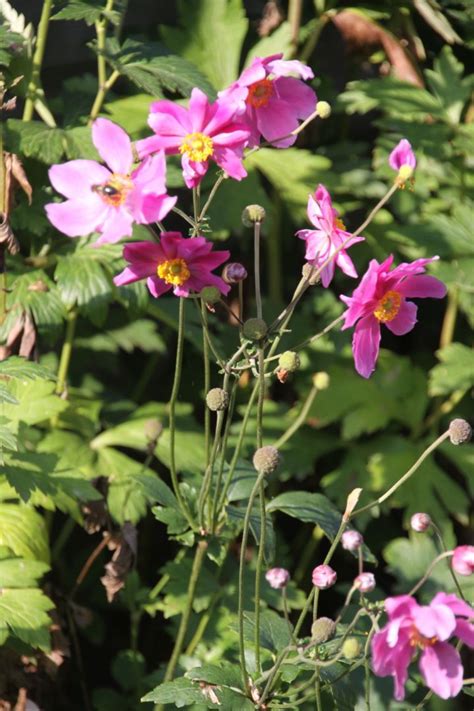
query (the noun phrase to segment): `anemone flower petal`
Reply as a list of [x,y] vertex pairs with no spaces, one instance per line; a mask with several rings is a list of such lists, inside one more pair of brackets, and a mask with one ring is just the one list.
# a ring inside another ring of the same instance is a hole
[[91,192],[92,185],[98,185],[104,183],[110,178],[111,174],[109,170],[95,161],[78,159],[61,164],[53,165],[50,169],[48,173],[50,181],[56,191],[68,198],[74,199],[81,194]]
[[352,345],[356,370],[362,377],[369,378],[373,371],[378,357],[381,335],[379,322],[371,314],[359,320],[355,327]]
[[101,229],[101,235],[94,245],[100,245],[108,243],[114,243],[125,237],[130,237],[132,233],[133,218],[132,215],[123,209],[111,208],[107,217],[100,229]]
[[426,606],[420,606],[413,612],[413,618],[415,626],[424,637],[430,639],[435,637],[442,641],[449,639],[455,629],[456,623],[456,619],[454,614],[446,605],[432,603]]
[[51,203],[44,206],[49,220],[56,229],[70,237],[84,236],[96,231],[101,224],[107,213],[107,207],[97,195],[91,193],[87,199],[67,200],[61,203]]
[[92,140],[100,156],[113,172],[124,174],[129,174],[133,162],[133,157],[130,139],[126,132],[120,127],[108,119],[97,118],[92,125]]
[[447,699],[455,696],[460,692],[463,682],[463,668],[460,656],[457,650],[446,642],[439,642],[431,646],[427,646],[422,653],[419,664],[420,670],[426,684],[432,691],[443,699]]
[[436,278],[430,275],[417,275],[415,276],[410,276],[403,280],[397,287],[397,289],[400,293],[409,298],[442,298],[446,296],[447,290],[445,284]]
[[400,307],[398,314],[394,317],[392,321],[388,321],[384,324],[391,332],[398,336],[404,335],[413,329],[417,321],[417,307],[414,303],[403,301]]

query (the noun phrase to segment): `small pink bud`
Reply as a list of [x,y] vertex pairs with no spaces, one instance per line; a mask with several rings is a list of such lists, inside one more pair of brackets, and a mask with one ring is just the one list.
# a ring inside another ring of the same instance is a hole
[[290,575],[287,569],[281,568],[273,568],[266,571],[265,578],[272,588],[277,589],[285,588],[290,580]]
[[429,515],[425,513],[421,512],[420,513],[416,513],[411,517],[410,524],[412,529],[417,532],[424,532],[432,525],[432,521]]
[[358,532],[354,530],[347,530],[342,535],[342,547],[346,550],[353,552],[359,549],[363,542],[363,536]]
[[360,592],[365,593],[371,592],[375,588],[376,584],[375,578],[373,574],[369,572],[365,572],[358,575],[355,579],[353,584]]
[[470,545],[463,545],[465,546],[460,546],[455,549],[452,559],[452,567],[454,571],[460,575],[467,576],[471,575],[474,571],[474,546]]
[[337,579],[337,573],[328,565],[318,565],[313,571],[312,574],[312,581],[314,586],[320,589],[326,589],[334,585]]

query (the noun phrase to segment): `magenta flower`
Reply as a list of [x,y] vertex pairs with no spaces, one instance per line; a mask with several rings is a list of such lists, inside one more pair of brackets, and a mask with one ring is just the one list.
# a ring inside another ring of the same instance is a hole
[[342,534],[342,538],[341,540],[343,548],[351,552],[358,550],[363,543],[363,536],[358,532],[354,530],[347,530]]
[[230,288],[222,279],[211,272],[229,258],[230,253],[226,251],[211,252],[212,244],[203,237],[185,238],[178,232],[166,232],[161,234],[160,243],[144,242],[136,242],[125,245],[123,254],[129,265],[114,278],[115,286],[121,286],[145,279],[150,293],[157,298],[171,289],[176,296],[187,297],[191,291],[200,292],[204,287],[215,286],[222,294],[227,294]]
[[419,532],[425,532],[431,526],[432,522],[431,518],[428,514],[423,512],[419,512],[412,515],[410,522],[411,527],[414,531]]
[[[352,261],[347,254],[346,249],[356,243],[364,240],[363,236],[353,236],[345,230],[345,226],[338,217],[337,211],[333,208],[331,198],[325,186],[320,184],[315,192],[314,197],[309,195],[307,210],[309,220],[315,226],[317,230],[300,230],[296,233],[297,237],[306,241],[306,248],[305,259],[312,265],[319,268],[334,255],[333,259],[322,269],[321,280],[324,287],[328,286],[333,278],[336,264],[347,276],[358,277]],[[340,246],[345,243],[343,250]]]
[[370,592],[374,590],[376,586],[376,582],[374,574],[369,572],[363,572],[358,575],[354,580],[353,585],[362,593],[366,593]]
[[323,564],[313,569],[312,576],[312,582],[314,586],[320,589],[326,589],[334,585],[337,579],[337,573],[329,565]]
[[426,265],[438,258],[418,259],[411,263],[403,263],[389,271],[394,258],[391,254],[381,265],[375,260],[371,260],[369,268],[351,297],[340,297],[349,307],[344,314],[345,318],[343,330],[355,326],[352,346],[356,370],[362,376],[368,379],[374,370],[378,355],[381,336],[381,325],[384,324],[393,334],[401,336],[412,330],[417,320],[417,306],[406,299],[411,298],[443,298],[446,293],[446,286],[433,276],[424,274]]
[[402,168],[406,166],[411,169],[406,177],[409,177],[415,168],[417,163],[416,158],[411,145],[407,139],[402,139],[392,151],[389,156],[389,164],[392,169],[398,172]]
[[454,551],[452,559],[452,567],[454,571],[460,575],[467,576],[471,575],[474,571],[474,546],[470,545],[464,545],[456,548]]
[[148,122],[156,135],[136,142],[136,147],[140,158],[162,149],[168,154],[181,154],[184,180],[188,188],[197,187],[208,169],[209,160],[213,160],[232,178],[240,180],[247,175],[242,163],[242,155],[249,138],[249,131],[247,126],[235,120],[236,109],[230,102],[220,101],[210,104],[206,95],[195,87],[191,94],[188,109],[168,100],[159,101],[151,104]]
[[263,58],[255,58],[252,63],[230,87],[219,93],[219,98],[229,102],[236,107],[238,112],[244,114],[244,118],[251,130],[249,145],[254,146],[259,145],[261,137],[279,148],[288,147],[295,142],[296,136],[287,136],[298,127],[299,121],[308,118],[316,109],[317,97],[314,91],[299,79],[288,75],[294,74],[305,80],[313,78],[313,72],[309,67],[296,60],[286,61],[281,59],[284,55],[280,53]]
[[53,165],[49,171],[49,177],[54,188],[68,199],[61,203],[50,203],[45,206],[48,219],[58,230],[71,237],[87,235],[93,232],[102,233],[95,244],[118,242],[121,238],[131,236],[133,223],[147,224],[162,220],[174,206],[177,198],[168,196],[165,185],[166,165],[163,151],[146,159],[132,173],[132,166],[134,162],[130,139],[123,129],[107,119],[99,118],[92,125],[92,140],[99,154],[108,167],[91,160],[73,160],[60,165]]
[[374,635],[372,642],[372,663],[375,674],[379,676],[393,676],[395,684],[395,699],[403,701],[409,665],[416,653],[420,650],[419,667],[425,683],[434,693],[444,699],[456,696],[461,689],[463,681],[463,668],[459,652],[447,642],[454,635],[470,647],[474,647],[474,626],[467,621],[474,616],[474,609],[454,595],[441,592],[436,595],[428,606],[420,606],[411,596],[405,595],[385,599],[385,607],[389,620],[387,625]]
[[287,569],[281,568],[273,568],[266,571],[265,577],[270,586],[275,589],[281,589],[286,587],[290,579],[290,575]]

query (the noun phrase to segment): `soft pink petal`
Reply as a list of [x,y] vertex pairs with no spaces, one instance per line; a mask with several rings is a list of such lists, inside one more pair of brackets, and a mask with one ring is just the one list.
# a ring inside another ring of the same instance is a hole
[[312,79],[314,76],[312,69],[298,60],[287,60],[277,59],[271,61],[266,64],[268,70],[277,77],[286,77],[293,74],[298,76],[305,80]]
[[142,159],[156,152],[163,150],[168,154],[175,154],[179,152],[179,147],[183,140],[183,136],[164,137],[162,136],[156,135],[140,140],[135,143],[135,148],[140,159]]
[[433,604],[433,601],[430,605],[418,607],[413,614],[414,623],[419,632],[425,637],[429,639],[436,637],[442,641],[449,639],[455,629],[456,623],[455,615],[447,606],[439,604]]
[[444,699],[450,698],[455,696],[460,692],[463,682],[463,668],[460,656],[457,650],[446,642],[439,642],[434,645],[425,648],[420,659],[419,666],[426,685],[431,689],[439,696]]
[[147,279],[147,286],[149,290],[153,297],[158,298],[163,294],[170,290],[171,290],[172,286],[156,276],[152,276]]
[[439,592],[433,597],[432,603],[437,604],[442,604],[450,608],[455,615],[463,616],[469,618],[474,618],[474,608],[472,607],[452,593],[448,594],[444,592]]
[[154,155],[146,157],[133,172],[131,176],[135,186],[141,190],[146,190],[155,194],[162,194],[166,192],[166,161],[164,152],[161,150]]
[[215,149],[214,158],[217,164],[232,178],[239,181],[247,176],[247,173],[242,162],[242,151],[224,147],[219,147]]
[[358,277],[357,272],[351,259],[345,250],[341,250],[338,254],[336,258],[336,262],[339,267],[346,275],[354,278]]
[[411,145],[407,139],[402,139],[392,151],[389,156],[389,166],[397,172],[402,165],[407,165],[412,168],[416,168],[416,158],[411,146]]
[[207,96],[199,88],[193,88],[189,102],[189,114],[191,122],[192,130],[191,132],[202,132],[207,123],[207,117],[209,106],[209,101]]
[[471,648],[474,648],[474,625],[466,620],[464,619],[458,619],[454,633],[454,635],[460,639],[465,644]]
[[197,187],[208,170],[209,161],[198,162],[190,160],[188,154],[183,154],[181,160],[183,177],[186,185],[189,188]]
[[372,642],[372,665],[374,672],[377,676],[393,676],[395,687],[394,693],[396,700],[403,700],[405,693],[405,686],[408,676],[408,669],[411,659],[413,651],[409,643],[408,635],[404,635],[399,644],[395,648],[388,645],[387,634],[387,630],[384,629],[374,635]]
[[130,237],[132,233],[133,217],[124,208],[111,208],[107,217],[100,229],[101,235],[94,245],[99,245],[109,243],[114,243],[125,237]]
[[391,321],[386,322],[385,325],[391,332],[398,336],[404,335],[412,330],[417,321],[417,307],[414,303],[403,301],[400,307],[400,309],[396,317]]
[[280,78],[274,81],[275,90],[280,100],[284,102],[292,108],[297,118],[303,120],[307,118],[316,110],[317,102],[317,97],[313,89],[297,79],[291,78]]
[[69,198],[81,198],[83,193],[90,193],[93,185],[98,185],[105,182],[110,178],[111,174],[109,170],[95,161],[79,159],[52,166],[48,173],[50,181],[56,191]]
[[101,157],[114,173],[128,174],[133,164],[133,157],[131,143],[127,133],[120,127],[108,119],[97,118],[92,125],[92,139],[95,146]]
[[324,288],[328,287],[333,278],[335,270],[335,266],[334,259],[325,266],[323,268],[321,272],[321,282]]
[[213,136],[212,138],[214,146],[231,147],[243,147],[249,136],[249,131],[247,128],[243,128],[237,124],[228,124],[229,131],[219,133]]
[[49,220],[58,230],[71,237],[83,236],[95,232],[102,222],[107,212],[107,207],[98,196],[92,193],[87,199],[68,200],[61,203],[51,203],[44,206]]
[[375,369],[375,366],[378,355],[381,336],[379,323],[372,314],[361,319],[355,327],[352,345],[356,370],[362,377],[369,378]]
[[442,298],[446,296],[447,290],[445,284],[433,276],[427,275],[417,275],[415,276],[410,276],[403,280],[398,286],[398,291],[407,297],[416,298]]
[[136,204],[133,210],[133,216],[135,221],[140,224],[149,224],[155,222],[162,221],[173,208],[177,201],[177,197],[150,194],[148,195],[142,195],[142,199],[139,208]]
[[415,599],[409,595],[400,595],[385,599],[385,608],[391,620],[407,616],[412,616],[419,606]]
[[296,136],[291,136],[287,137],[291,132],[297,128],[299,123],[295,113],[286,103],[271,98],[266,106],[260,108],[256,110],[258,128],[262,136],[275,147],[282,148],[292,145],[296,141]]

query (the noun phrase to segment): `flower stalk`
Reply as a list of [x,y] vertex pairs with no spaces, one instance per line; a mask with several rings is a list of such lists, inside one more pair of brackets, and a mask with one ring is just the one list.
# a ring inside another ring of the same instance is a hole
[[27,88],[27,96],[22,117],[23,121],[30,121],[33,117],[35,103],[40,82],[40,76],[46,45],[50,19],[53,6],[53,0],[44,0],[37,32],[37,39],[35,51],[33,56],[31,78]]

